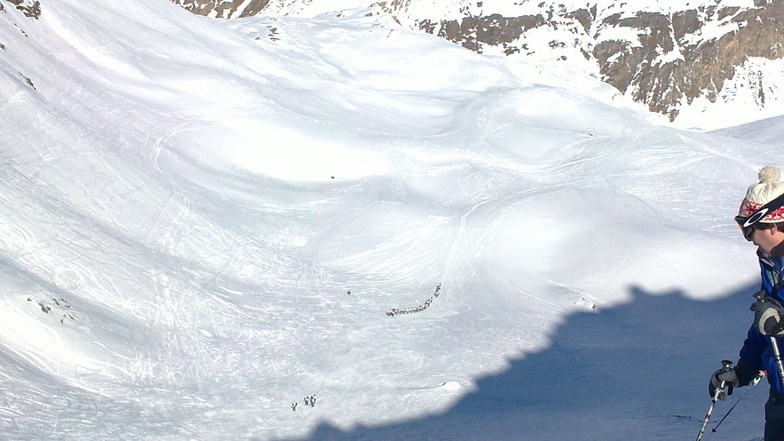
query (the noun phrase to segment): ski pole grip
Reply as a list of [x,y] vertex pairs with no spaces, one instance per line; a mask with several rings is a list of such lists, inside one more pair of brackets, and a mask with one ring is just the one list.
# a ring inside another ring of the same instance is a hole
[[[729,360],[721,360],[722,366],[721,372],[726,372],[730,371],[733,367],[733,363]],[[717,400],[720,394],[724,389],[727,385],[725,380],[721,380],[720,384],[715,390],[714,400]],[[731,394],[731,392],[728,393]]]

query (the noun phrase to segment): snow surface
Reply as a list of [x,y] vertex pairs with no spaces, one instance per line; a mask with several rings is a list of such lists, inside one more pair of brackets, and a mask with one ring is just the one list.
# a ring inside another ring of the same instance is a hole
[[[510,58],[525,58],[524,63],[558,71],[569,70],[581,77],[589,76],[602,77],[595,59],[586,59],[584,52],[597,44],[613,40],[625,41],[632,45],[639,45],[640,34],[648,31],[622,26],[606,26],[605,19],[615,22],[619,19],[637,16],[640,12],[670,14],[678,11],[691,10],[698,14],[704,25],[691,34],[683,36],[682,44],[694,44],[718,39],[724,35],[736,32],[742,24],[736,21],[736,15],[755,7],[754,0],[705,0],[688,2],[665,0],[631,3],[606,0],[590,3],[580,0],[554,1],[528,0],[486,0],[479,2],[464,0],[432,0],[377,2],[366,0],[290,0],[273,2],[264,9],[265,14],[284,16],[316,17],[327,14],[335,15],[352,8],[373,7],[381,10],[381,3],[395,11],[395,19],[411,29],[419,29],[421,21],[458,20],[466,16],[484,16],[498,14],[508,17],[531,16],[565,16],[568,11],[589,10],[595,15],[592,28],[587,31],[573,19],[565,18],[559,23],[557,18],[553,25],[528,30],[516,44],[483,45],[481,51],[487,55],[504,55],[511,52]],[[743,124],[784,114],[784,102],[779,97],[775,79],[781,77],[781,60],[751,58],[736,68],[733,77],[723,82],[721,91],[715,96],[704,96],[682,101],[674,126],[691,130],[696,128],[715,130],[732,125]],[[683,59],[684,55],[676,44],[676,49],[658,56],[655,62],[661,64]],[[623,93],[628,97],[634,96],[635,88],[630,88]],[[736,7],[742,12],[727,13]],[[717,8],[723,19],[717,19]],[[556,59],[563,62],[554,65]]]
[[[756,258],[731,221],[746,187],[754,182],[757,169],[780,158],[776,132],[782,119],[756,122],[752,140],[747,126],[706,133],[659,125],[598,80],[502,57],[481,56],[432,36],[408,31],[371,8],[314,16],[217,20],[196,16],[164,0],[43,2],[40,20],[30,19],[6,3],[0,14],[0,257],[0,440],[582,440],[675,439],[695,437],[708,406],[707,379],[723,358],[735,359],[750,318],[747,306],[757,281]],[[757,385],[709,440],[760,439],[765,387]],[[423,311],[389,316],[388,310],[423,306]],[[715,421],[731,405],[717,404]],[[302,398],[313,395],[317,404],[306,407]]]

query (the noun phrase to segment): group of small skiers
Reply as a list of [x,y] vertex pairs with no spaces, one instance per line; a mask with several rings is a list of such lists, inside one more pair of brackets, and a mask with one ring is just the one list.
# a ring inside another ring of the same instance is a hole
[[[315,407],[316,400],[316,396],[314,393],[313,395],[307,396],[304,398],[304,402],[305,406]],[[298,406],[298,402],[292,402],[291,408],[295,412]]]
[[439,283],[436,288],[434,294],[429,297],[424,303],[424,304],[412,307],[402,308],[394,308],[387,311],[386,314],[388,316],[396,316],[394,315],[413,313],[422,311],[430,306],[434,299],[438,297],[440,293],[441,284]]

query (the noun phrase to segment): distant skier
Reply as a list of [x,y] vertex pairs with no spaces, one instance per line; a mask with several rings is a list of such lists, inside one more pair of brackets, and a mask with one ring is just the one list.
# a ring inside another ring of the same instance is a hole
[[295,411],[296,411],[296,410],[298,403],[296,402],[292,402],[292,410]]
[[316,400],[316,396],[315,394],[310,397],[310,403],[311,407],[314,407],[315,405]]
[[759,376],[759,371],[767,371],[770,387],[769,398],[765,406],[764,441],[784,441],[784,375],[779,348],[784,348],[784,255],[784,182],[780,182],[780,170],[773,167],[764,167],[759,173],[759,183],[749,187],[739,209],[739,214],[735,218],[746,240],[756,245],[762,277],[761,290],[755,294],[756,302],[751,305],[751,310],[755,312],[754,321],[740,350],[740,357],[733,369],[731,365],[713,372],[709,384],[709,394],[723,400],[736,387],[748,385]]
[[309,406],[310,404],[310,397],[307,397],[307,395],[304,399],[305,406]]

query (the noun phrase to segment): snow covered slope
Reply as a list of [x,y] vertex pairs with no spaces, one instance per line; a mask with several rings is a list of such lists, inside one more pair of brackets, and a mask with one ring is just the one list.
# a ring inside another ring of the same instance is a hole
[[[165,0],[42,2],[40,13],[30,16],[5,1],[0,21],[0,438],[12,440],[144,440],[401,439],[503,439],[522,430],[526,439],[560,439],[566,425],[591,422],[603,439],[625,439],[641,430],[652,438],[696,432],[705,403],[704,380],[720,358],[732,357],[747,320],[743,292],[754,282],[754,256],[730,220],[746,187],[754,180],[757,168],[779,158],[770,145],[658,126],[614,100],[614,90],[597,80],[541,70],[518,59],[481,56],[433,36],[409,31],[375,9],[358,9],[308,18],[256,17],[225,22],[197,16]],[[574,387],[609,404],[595,407],[573,396]],[[658,398],[627,406],[624,399],[651,392]],[[586,371],[574,371],[570,354],[582,354]],[[662,389],[648,381],[672,366]],[[388,316],[388,310],[423,306],[417,313]],[[536,425],[528,417],[558,415],[549,423]],[[754,412],[737,410],[739,422],[754,421]],[[623,363],[631,366],[626,374],[605,374]],[[305,408],[302,398],[316,394],[317,405]],[[746,429],[730,425],[727,433],[736,437]]]
[[243,17],[257,14],[310,16],[355,7],[378,7],[391,14],[406,27],[436,35],[481,53],[523,57],[529,62],[541,63],[543,69],[571,69],[603,80],[630,99],[643,104],[652,112],[664,115],[679,127],[713,129],[784,114],[784,100],[779,86],[782,76],[784,1],[723,0],[630,2],[614,0],[587,1],[493,0],[400,0],[376,2],[368,0],[247,0],[243,1],[171,0],[196,13],[220,18]]

